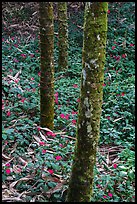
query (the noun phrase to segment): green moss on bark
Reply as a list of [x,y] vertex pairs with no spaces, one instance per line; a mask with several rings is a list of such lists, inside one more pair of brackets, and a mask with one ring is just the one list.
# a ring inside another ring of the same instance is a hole
[[108,2],[86,2],[85,12],[84,19],[84,28],[83,45],[82,66],[81,89],[81,101],[79,107],[79,112],[77,128],[77,138],[74,155],[74,158],[67,197],[66,202],[90,202],[91,197],[93,192],[93,178],[94,180],[93,170],[96,160],[96,151],[98,143],[99,136],[100,130],[100,118],[102,109],[103,91],[104,70],[105,58],[106,41],[107,33],[107,18]]
[[54,118],[54,61],[53,57],[54,41],[54,34],[53,15],[53,7],[52,2],[40,2],[39,5],[40,16],[39,20],[40,24],[40,37],[41,61],[41,69],[40,88],[40,125],[43,127],[47,127],[51,129],[53,129],[54,123],[53,124]]
[[59,51],[58,62],[58,69],[61,70],[66,70],[68,67],[68,29],[67,8],[67,2],[58,2],[58,37],[59,35],[58,44]]

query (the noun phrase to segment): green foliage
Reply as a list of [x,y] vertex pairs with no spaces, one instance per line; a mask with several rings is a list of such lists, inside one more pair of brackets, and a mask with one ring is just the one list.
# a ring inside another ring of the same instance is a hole
[[[20,193],[27,191],[26,195],[22,197],[22,201],[29,202],[33,199],[39,202],[63,202],[66,195],[73,157],[76,131],[76,123],[78,115],[78,110],[80,85],[80,81],[82,65],[81,57],[82,53],[82,43],[83,11],[77,13],[78,15],[71,13],[69,23],[69,67],[67,71],[57,73],[57,62],[58,56],[57,37],[55,37],[55,100],[55,116],[54,121],[55,127],[54,132],[56,136],[46,135],[47,130],[38,130],[40,113],[39,88],[40,64],[39,59],[40,55],[39,50],[39,39],[38,34],[30,38],[23,38],[23,36],[19,36],[9,28],[4,29],[3,24],[2,55],[2,142],[4,161],[2,167],[2,178],[5,185],[9,188],[9,184],[15,184],[12,182],[17,181],[17,184],[12,187]],[[115,157],[109,164],[106,162],[108,159],[107,154],[103,155],[99,152],[97,156],[98,161],[95,168],[94,191],[92,201],[97,202],[134,202],[135,152],[134,154],[135,144],[135,63],[135,59],[134,2],[114,2],[109,4],[110,15],[108,13],[109,25],[104,82],[104,97],[101,121],[99,148],[104,148],[117,146],[122,149],[115,152]],[[11,22],[14,15],[13,13],[9,22]],[[113,164],[118,164],[115,169]],[[23,8],[22,14],[26,12]],[[5,165],[10,162],[10,166]],[[27,180],[19,180],[25,178]],[[126,41],[126,46],[123,45]]]

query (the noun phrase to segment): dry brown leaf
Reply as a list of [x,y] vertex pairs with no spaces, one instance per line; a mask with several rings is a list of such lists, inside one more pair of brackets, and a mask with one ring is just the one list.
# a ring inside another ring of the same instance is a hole
[[34,138],[38,143],[42,141],[39,139],[40,138],[34,135],[33,136]]
[[46,192],[47,197],[50,198],[51,195],[57,191],[62,189],[63,183],[58,183],[55,187]]
[[14,187],[15,187],[15,185],[21,181],[25,181],[32,180],[34,179],[31,177],[26,177],[22,178],[10,184],[10,189]]
[[10,160],[11,158],[7,156],[3,153],[2,154],[2,158],[6,160]]

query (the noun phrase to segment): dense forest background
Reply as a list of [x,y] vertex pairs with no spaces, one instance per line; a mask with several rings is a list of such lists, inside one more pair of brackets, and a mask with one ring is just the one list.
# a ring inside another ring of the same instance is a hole
[[[58,71],[58,27],[57,2],[54,3],[54,55],[55,77],[55,115],[54,122],[55,126],[52,135],[46,128],[41,129],[39,126],[40,105],[39,98],[40,58],[39,39],[39,15],[38,2],[3,2],[2,5],[2,140],[2,181],[3,201],[20,201],[43,202],[64,201],[67,190],[74,150],[79,99],[82,64],[83,28],[84,2],[68,2],[69,54],[68,70],[64,71]],[[92,201],[105,202],[134,202],[135,200],[135,104],[135,2],[110,2],[108,13],[108,25],[107,46],[105,70],[105,80],[103,85],[104,91],[103,109],[101,119],[101,124],[100,137],[97,157],[97,161],[94,174],[94,193]]]

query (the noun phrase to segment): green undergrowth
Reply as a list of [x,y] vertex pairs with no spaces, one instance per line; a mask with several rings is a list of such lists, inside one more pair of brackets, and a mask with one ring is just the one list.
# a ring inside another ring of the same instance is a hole
[[[76,124],[78,116],[78,110],[80,90],[80,84],[82,64],[83,11],[76,14],[71,13],[69,23],[69,67],[66,71],[58,72],[57,59],[58,59],[57,34],[55,37],[55,55],[54,59],[55,65],[55,106],[54,129],[52,135],[49,129],[42,129],[39,126],[40,108],[39,99],[40,65],[39,36],[37,32],[34,36],[26,38],[17,35],[3,25],[2,48],[2,145],[3,161],[2,168],[3,192],[4,199],[7,195],[5,189],[9,189],[9,196],[14,197],[18,196],[21,201],[36,202],[63,202],[66,196],[73,157],[76,133]],[[134,202],[135,198],[134,186],[135,168],[135,86],[135,55],[134,2],[115,2],[109,4],[108,19],[108,31],[106,57],[106,63],[104,73],[104,82],[103,87],[104,91],[100,131],[99,150],[97,154],[97,163],[95,168],[95,172],[93,202]],[[14,16],[14,11],[12,14],[11,23]],[[57,25],[55,25],[55,32],[57,32]],[[103,147],[106,151],[102,151]]]

